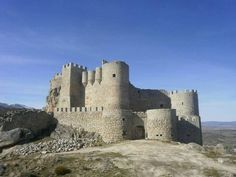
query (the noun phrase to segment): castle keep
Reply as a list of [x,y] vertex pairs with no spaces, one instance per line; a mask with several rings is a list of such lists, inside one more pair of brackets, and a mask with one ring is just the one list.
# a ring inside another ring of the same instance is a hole
[[62,72],[55,75],[50,82],[50,91],[47,100],[47,104],[46,111],[54,113],[55,118],[62,124],[71,125],[75,127],[82,127],[88,131],[100,133],[105,142],[114,142],[126,139],[153,139],[179,141],[185,143],[194,142],[202,145],[202,139],[201,124],[198,105],[198,94],[196,90],[174,91],[143,89],[137,88],[130,83],[129,78],[129,67],[125,62],[119,61],[115,61],[111,62],[103,61],[101,66],[92,71],[89,70],[85,67],[71,63],[67,64],[62,67]]

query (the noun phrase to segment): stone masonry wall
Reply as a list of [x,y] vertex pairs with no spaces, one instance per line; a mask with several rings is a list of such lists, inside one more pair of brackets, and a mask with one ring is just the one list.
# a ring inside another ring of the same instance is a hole
[[166,108],[170,108],[171,106],[171,102],[167,92],[165,91],[158,90],[144,89],[135,88],[133,85],[130,85],[129,90],[130,108],[131,110],[136,111],[145,111],[149,109]]
[[148,139],[152,139],[169,140],[176,140],[177,136],[177,128],[176,130],[177,122],[176,111],[172,109],[152,109],[147,111],[147,131]]
[[54,112],[54,117],[58,119],[59,123],[70,126],[77,127],[81,127],[90,132],[96,132],[101,134],[102,132],[102,108],[88,108],[82,107],[84,108],[77,108],[77,110],[74,109],[76,108],[72,108],[71,110],[67,108],[56,108],[56,110]]

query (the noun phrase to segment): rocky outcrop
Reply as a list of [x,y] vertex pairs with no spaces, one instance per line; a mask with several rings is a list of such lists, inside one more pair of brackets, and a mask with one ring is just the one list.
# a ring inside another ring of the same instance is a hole
[[8,131],[17,128],[22,128],[29,129],[34,135],[35,136],[41,136],[47,134],[52,131],[55,127],[57,123],[57,120],[51,115],[43,111],[31,110],[16,110],[14,111],[9,111],[5,113],[0,114],[0,123],[1,131]]
[[35,153],[42,153],[40,154],[52,153],[65,152],[77,150],[88,147],[97,146],[104,144],[100,135],[96,133],[90,132],[88,132],[81,128],[71,128],[73,127],[58,124],[56,129],[51,133],[50,138],[48,138],[40,142],[27,144],[16,147],[14,151],[13,150],[12,155],[27,155]]
[[45,107],[46,112],[53,112],[53,111],[57,104],[59,99],[60,89],[61,88],[53,88],[55,89],[51,89],[49,92],[49,95],[47,97],[47,104],[46,109]]
[[22,128],[18,128],[8,131],[0,132],[0,149],[17,144],[17,143],[27,141],[33,138],[34,138],[34,136],[30,130]]

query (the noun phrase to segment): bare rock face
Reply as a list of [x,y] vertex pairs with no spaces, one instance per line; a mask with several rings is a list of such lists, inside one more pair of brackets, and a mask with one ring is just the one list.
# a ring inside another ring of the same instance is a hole
[[27,141],[33,138],[34,138],[34,136],[32,132],[28,129],[20,128],[15,128],[17,129],[13,129],[9,131],[6,131],[0,132],[0,149],[5,147],[14,145],[20,142]]
[[34,143],[29,143],[15,147],[14,151],[12,151],[11,155],[27,155],[37,153],[43,154],[65,152],[78,150],[82,148],[97,146],[100,146],[104,144],[100,135],[96,133],[92,132],[88,132],[81,128],[72,128],[71,126],[67,126],[58,124],[55,130],[51,133],[50,137],[48,137],[42,141],[32,142]]
[[12,130],[18,128],[22,128],[30,130],[36,136],[40,136],[49,132],[55,128],[57,123],[57,120],[50,115],[43,111],[31,110],[13,110],[15,111],[10,111],[0,114],[0,126],[1,131],[7,131]]
[[54,88],[56,89],[52,89],[49,91],[49,95],[47,97],[47,105],[45,110],[47,111],[45,112],[53,112],[53,111],[57,104],[59,99],[60,89],[58,88]]

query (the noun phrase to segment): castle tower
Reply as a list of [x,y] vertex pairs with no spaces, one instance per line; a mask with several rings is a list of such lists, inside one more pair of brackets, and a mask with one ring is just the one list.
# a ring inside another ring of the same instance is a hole
[[172,109],[176,109],[176,111],[178,118],[177,128],[178,134],[178,141],[185,143],[195,142],[201,145],[202,143],[201,119],[199,115],[198,99],[198,95],[197,91],[193,90],[186,90],[181,92],[175,91],[170,92],[169,95],[171,99],[171,103]]
[[107,95],[104,105],[105,108],[120,109],[128,109],[129,107],[129,67],[126,63],[119,61],[114,61],[116,62],[106,63],[102,65],[102,73],[103,71],[102,78],[102,82],[103,88],[107,91],[103,94]]
[[70,63],[65,65],[64,65],[62,69],[62,78],[60,95],[59,102],[59,107],[66,108],[77,107],[82,106],[80,107],[84,106],[84,88],[82,84],[82,74],[83,70],[84,70],[82,66],[78,66],[77,64]]
[[131,117],[131,112],[132,111],[128,110],[129,106],[129,68],[126,63],[119,61],[115,61],[117,62],[105,63],[102,66],[102,81],[101,83],[104,90],[105,90],[104,95],[105,99],[104,99],[103,122],[103,130],[102,137],[105,142],[114,142],[119,141],[123,139],[128,139],[129,134],[128,131],[128,126],[126,126],[130,123]]
[[199,116],[198,98],[198,94],[197,91],[193,90],[187,90],[182,92],[174,91],[170,92],[171,103],[172,109],[176,109],[176,113],[178,116],[185,115],[197,115]]
[[173,141],[177,139],[177,122],[176,111],[172,109],[150,109],[152,110],[147,110],[147,129],[146,127],[147,134],[147,138],[150,139],[168,140]]

